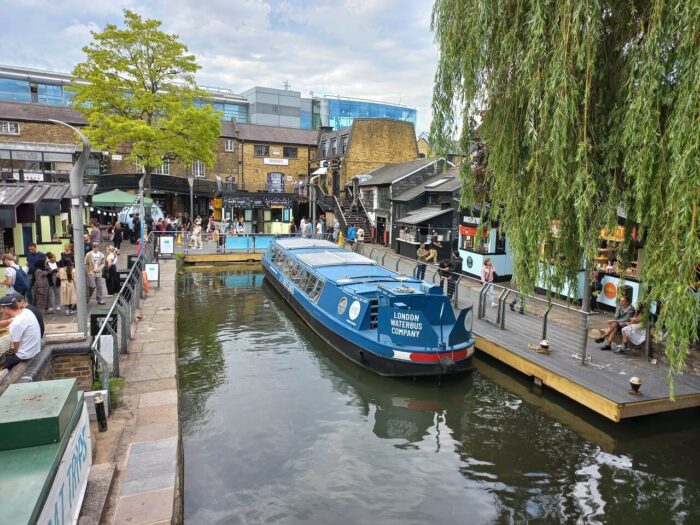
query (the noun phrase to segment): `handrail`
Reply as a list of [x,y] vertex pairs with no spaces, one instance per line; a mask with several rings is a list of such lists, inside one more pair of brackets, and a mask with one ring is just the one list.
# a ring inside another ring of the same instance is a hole
[[376,229],[376,225],[368,213],[362,199],[359,195],[357,199],[364,212],[365,217],[366,217],[369,222],[371,227]]
[[337,198],[337,196],[333,195],[333,198],[336,204],[336,208],[342,218],[344,226],[345,227],[347,227],[347,220],[344,213],[342,208]]

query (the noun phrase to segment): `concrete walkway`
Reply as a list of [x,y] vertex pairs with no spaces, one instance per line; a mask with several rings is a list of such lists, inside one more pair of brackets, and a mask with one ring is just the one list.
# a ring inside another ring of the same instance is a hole
[[106,444],[105,449],[116,450],[114,458],[101,458],[116,463],[117,475],[105,510],[104,523],[135,525],[177,523],[181,521],[179,486],[181,482],[178,458],[181,452],[178,415],[178,399],[176,373],[175,296],[176,262],[160,260],[161,274],[160,289],[152,285],[148,296],[143,303],[135,337],[130,343],[128,354],[122,358],[122,375],[128,386],[122,390],[122,405],[110,418],[110,425],[119,433],[110,439],[119,441],[114,447]]

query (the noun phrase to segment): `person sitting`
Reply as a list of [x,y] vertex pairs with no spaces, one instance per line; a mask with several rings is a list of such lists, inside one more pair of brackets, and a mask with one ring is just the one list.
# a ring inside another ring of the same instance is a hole
[[10,370],[15,366],[23,361],[27,361],[37,355],[41,349],[41,336],[39,324],[36,318],[29,309],[20,308],[16,297],[12,295],[6,295],[0,299],[0,309],[6,318],[10,318],[9,329],[11,337],[11,346],[5,361],[5,368]]
[[622,328],[629,324],[629,320],[635,312],[634,308],[630,303],[626,296],[620,298],[619,304],[616,309],[614,319],[608,322],[608,327],[605,333],[594,341],[597,343],[606,343],[599,350],[611,350],[611,344],[616,334],[621,332]]
[[638,346],[644,343],[646,339],[646,328],[642,326],[642,307],[638,307],[634,315],[629,320],[627,326],[622,327],[622,343],[615,348],[614,353],[626,354],[629,350],[629,343]]

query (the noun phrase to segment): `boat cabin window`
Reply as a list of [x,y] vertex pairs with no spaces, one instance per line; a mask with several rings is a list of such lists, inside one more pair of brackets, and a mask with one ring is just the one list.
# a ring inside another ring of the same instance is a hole
[[313,288],[309,293],[309,297],[312,301],[316,301],[320,295],[323,288],[324,282],[320,280],[316,279],[316,280],[315,284]]

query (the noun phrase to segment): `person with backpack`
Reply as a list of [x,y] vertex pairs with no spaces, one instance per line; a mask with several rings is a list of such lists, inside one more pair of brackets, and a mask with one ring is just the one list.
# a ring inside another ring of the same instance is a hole
[[9,254],[4,254],[2,257],[2,262],[5,267],[4,279],[0,284],[3,284],[8,287],[8,293],[16,292],[23,295],[27,294],[30,289],[30,283],[29,278],[25,271],[18,265],[16,263],[13,255]]

